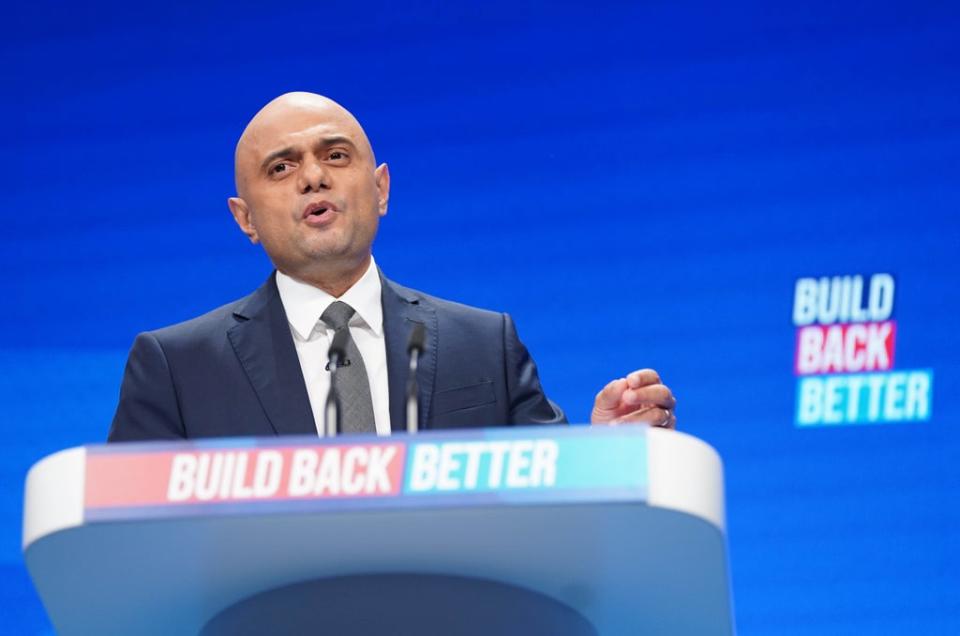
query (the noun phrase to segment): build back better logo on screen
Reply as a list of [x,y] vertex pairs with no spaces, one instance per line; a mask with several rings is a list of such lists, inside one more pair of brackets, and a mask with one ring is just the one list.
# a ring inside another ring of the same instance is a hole
[[897,325],[893,319],[896,285],[894,277],[884,272],[867,277],[854,275],[798,279],[795,286],[793,321],[797,329],[796,338],[795,373],[798,377],[796,424],[801,427],[906,422],[928,420],[931,413],[932,371],[894,369]]

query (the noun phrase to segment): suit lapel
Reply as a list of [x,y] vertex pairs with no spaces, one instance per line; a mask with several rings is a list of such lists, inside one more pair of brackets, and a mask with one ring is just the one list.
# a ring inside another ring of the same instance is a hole
[[426,331],[426,348],[419,362],[417,377],[419,388],[419,427],[424,428],[429,419],[436,372],[438,335],[436,312],[419,295],[384,278],[381,272],[383,316],[388,373],[390,418],[392,432],[406,432],[405,400],[409,361],[406,349],[414,323],[423,323]]
[[237,323],[228,330],[228,338],[254,389],[270,423],[277,434],[317,435],[317,431],[303,377],[287,318],[275,282],[275,275],[272,276],[233,313]]

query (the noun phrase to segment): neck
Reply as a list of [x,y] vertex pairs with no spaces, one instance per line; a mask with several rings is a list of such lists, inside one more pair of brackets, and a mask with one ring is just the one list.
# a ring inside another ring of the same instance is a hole
[[347,266],[340,262],[340,267],[330,267],[326,266],[317,268],[317,271],[301,272],[292,272],[281,269],[284,274],[320,289],[336,298],[340,297],[363,277],[370,265],[371,257],[369,253],[358,263]]

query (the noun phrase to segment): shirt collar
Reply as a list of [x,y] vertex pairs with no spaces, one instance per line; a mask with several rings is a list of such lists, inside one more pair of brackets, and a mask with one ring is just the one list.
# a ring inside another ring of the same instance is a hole
[[289,322],[296,335],[307,341],[318,324],[323,313],[335,300],[340,300],[353,307],[356,312],[350,320],[350,326],[365,325],[377,336],[382,335],[383,317],[381,298],[381,282],[375,262],[371,255],[369,267],[360,279],[338,299],[320,289],[295,279],[279,271],[275,274],[279,295]]

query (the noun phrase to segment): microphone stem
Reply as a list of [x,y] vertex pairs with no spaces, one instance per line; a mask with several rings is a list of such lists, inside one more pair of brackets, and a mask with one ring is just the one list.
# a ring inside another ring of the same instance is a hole
[[418,431],[419,420],[418,397],[418,386],[416,376],[418,367],[419,355],[419,350],[415,349],[410,354],[409,372],[407,385],[406,408],[407,432],[415,435]]
[[338,429],[339,409],[338,398],[336,388],[336,372],[340,362],[339,355],[335,354],[330,356],[329,360],[330,374],[330,383],[325,406],[325,414],[324,425],[326,437],[336,437]]

